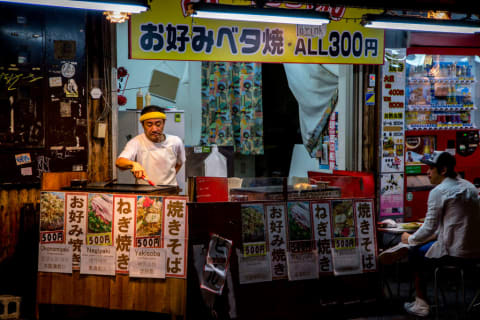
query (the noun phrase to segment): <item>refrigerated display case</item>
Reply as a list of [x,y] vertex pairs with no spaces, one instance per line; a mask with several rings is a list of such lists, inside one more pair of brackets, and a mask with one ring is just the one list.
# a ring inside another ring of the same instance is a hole
[[456,171],[463,177],[473,183],[480,183],[480,159],[478,123],[480,119],[478,112],[479,87],[477,81],[478,77],[480,58],[469,50],[468,55],[462,55],[461,48],[455,51],[449,50],[449,54],[442,54],[442,48],[437,53],[429,47],[424,54],[421,48],[414,48],[407,51],[406,66],[406,81],[405,94],[406,100],[405,119],[406,123],[405,134],[405,221],[413,221],[424,217],[427,209],[427,200],[429,191],[433,188],[426,175],[428,167],[420,162],[421,157],[428,157],[436,150],[445,150],[455,155],[457,164]]

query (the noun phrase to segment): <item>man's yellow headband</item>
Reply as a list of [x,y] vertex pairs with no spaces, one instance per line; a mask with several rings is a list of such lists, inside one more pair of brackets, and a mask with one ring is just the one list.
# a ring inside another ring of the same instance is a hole
[[139,121],[142,122],[146,120],[153,119],[166,119],[166,117],[165,113],[160,112],[156,111],[152,112],[149,112],[145,114],[144,114],[140,117]]

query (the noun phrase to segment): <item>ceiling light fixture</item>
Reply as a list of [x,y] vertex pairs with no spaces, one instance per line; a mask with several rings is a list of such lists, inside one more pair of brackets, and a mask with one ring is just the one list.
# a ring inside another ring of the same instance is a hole
[[365,27],[372,28],[402,30],[413,31],[435,32],[456,33],[465,33],[472,34],[480,31],[480,21],[466,20],[455,20],[433,19],[398,16],[391,16],[383,14],[379,15],[367,14],[363,16],[361,24]]
[[321,25],[330,23],[329,14],[326,12],[320,12],[309,10],[274,8],[261,8],[246,6],[241,6],[219,5],[204,3],[191,3],[189,6],[189,10],[190,16],[197,18],[243,21],[249,21],[271,23],[299,24],[310,25]]
[[148,10],[147,0],[116,0],[104,1],[98,0],[94,1],[82,0],[34,0],[0,0],[2,2],[17,4],[40,5],[69,8],[105,11],[129,13],[139,13]]
[[130,13],[124,12],[110,11],[106,11],[102,13],[106,16],[106,19],[113,23],[122,23],[129,19],[130,15]]

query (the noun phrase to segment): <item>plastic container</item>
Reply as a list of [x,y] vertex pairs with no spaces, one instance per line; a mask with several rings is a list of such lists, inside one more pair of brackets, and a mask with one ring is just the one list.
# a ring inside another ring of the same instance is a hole
[[136,95],[136,106],[137,110],[139,110],[143,109],[143,94],[141,90],[141,88],[139,88]]
[[145,106],[147,106],[151,105],[151,96],[149,92],[148,91],[145,95]]

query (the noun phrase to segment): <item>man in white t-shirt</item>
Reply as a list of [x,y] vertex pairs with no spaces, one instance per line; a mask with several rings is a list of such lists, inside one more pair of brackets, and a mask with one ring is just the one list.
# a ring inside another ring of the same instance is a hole
[[163,108],[152,105],[144,108],[141,113],[140,121],[144,129],[143,133],[131,139],[127,144],[119,156],[116,161],[116,166],[122,170],[130,169],[133,174],[139,183],[147,184],[146,180],[150,180],[156,185],[177,185],[176,175],[185,161],[185,152],[182,140],[177,136],[166,134],[163,132],[166,119],[166,115]]

